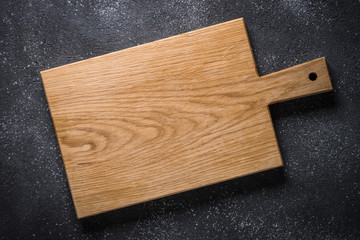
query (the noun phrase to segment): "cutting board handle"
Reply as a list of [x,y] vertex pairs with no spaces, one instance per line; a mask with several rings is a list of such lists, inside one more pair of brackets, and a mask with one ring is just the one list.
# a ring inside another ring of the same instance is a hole
[[326,92],[332,90],[332,86],[329,75],[325,59],[324,57],[301,64],[273,73],[261,77],[262,81],[259,82],[265,83],[270,88],[267,91],[266,101],[270,104],[284,101],[315,94]]

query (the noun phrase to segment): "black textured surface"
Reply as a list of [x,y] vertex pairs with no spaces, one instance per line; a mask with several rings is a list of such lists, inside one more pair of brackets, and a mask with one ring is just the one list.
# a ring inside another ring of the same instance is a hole
[[[360,239],[360,39],[360,4],[359,0],[347,1],[304,1],[300,0],[258,1],[134,1],[9,1],[0,2],[0,239],[245,239]],[[281,168],[112,212],[82,220],[77,220],[41,82],[39,71],[211,25],[244,16],[260,75],[266,74],[322,56],[326,56],[335,92],[278,104],[271,106],[272,115],[285,166]]]

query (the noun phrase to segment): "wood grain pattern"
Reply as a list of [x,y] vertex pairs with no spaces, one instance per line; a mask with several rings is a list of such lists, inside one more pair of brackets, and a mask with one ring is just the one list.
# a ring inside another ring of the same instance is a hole
[[[77,214],[80,218],[219,182],[281,166],[282,162],[268,109],[268,104],[327,91],[332,89],[324,57],[319,59],[262,77],[258,76],[243,20],[237,19],[231,21],[150,43],[63,66],[41,72],[42,78],[62,155]],[[308,76],[312,71],[318,75],[316,81],[310,81]]]

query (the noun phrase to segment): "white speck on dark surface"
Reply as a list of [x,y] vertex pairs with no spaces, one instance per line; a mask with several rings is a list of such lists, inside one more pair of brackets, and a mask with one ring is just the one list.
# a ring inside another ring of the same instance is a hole
[[[186,0],[174,1],[157,0],[153,1],[128,0],[120,1],[96,0],[39,1],[29,0],[21,3],[16,1],[1,1],[0,9],[0,239],[360,239],[360,57],[360,1],[257,0],[195,1]],[[334,92],[277,104],[270,107],[278,140],[284,161],[284,167],[111,212],[81,220],[77,220],[39,73],[43,70],[84,59],[197,29],[244,16],[259,73],[263,75],[323,56],[326,57],[334,88]]]

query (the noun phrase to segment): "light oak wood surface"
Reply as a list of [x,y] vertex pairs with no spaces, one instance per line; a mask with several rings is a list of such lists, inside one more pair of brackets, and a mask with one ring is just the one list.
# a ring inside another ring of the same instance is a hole
[[[261,77],[257,72],[243,19],[231,21],[142,45],[40,72],[42,79],[61,151],[77,215],[81,218],[231,179],[265,170],[282,166],[282,161],[268,108],[269,104],[332,90],[325,59],[321,58]],[[310,72],[318,76],[314,82],[309,79]]]

